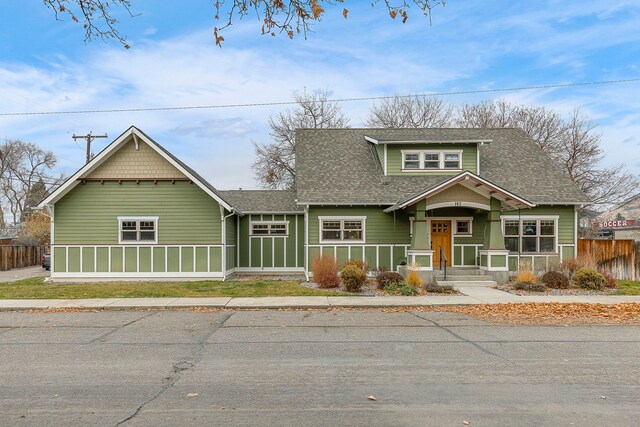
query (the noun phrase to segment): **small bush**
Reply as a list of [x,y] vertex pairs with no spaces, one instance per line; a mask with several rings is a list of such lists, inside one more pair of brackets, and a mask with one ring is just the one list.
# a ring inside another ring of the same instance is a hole
[[519,272],[515,279],[515,282],[524,283],[536,283],[537,281],[537,277],[533,272],[524,270]]
[[447,285],[425,284],[423,288],[426,291],[430,293],[452,293],[453,291],[453,286],[449,285],[448,285]]
[[570,281],[567,276],[559,272],[553,271],[549,271],[542,276],[541,281],[545,285],[550,288],[557,289],[566,289],[570,287]]
[[611,271],[601,268],[600,267],[597,271],[604,276],[605,280],[604,287],[608,288],[615,289],[618,287],[618,281],[616,277]]
[[345,265],[345,266],[341,272],[341,276],[342,282],[348,292],[360,292],[362,288],[366,281],[366,272],[362,269],[353,264]]
[[401,274],[394,272],[380,272],[376,277],[377,284],[379,289],[384,289],[387,285],[392,284],[399,284],[404,282],[404,279]]
[[392,295],[410,296],[417,295],[419,291],[417,287],[411,286],[404,283],[390,283],[384,287],[384,291]]
[[533,292],[541,292],[546,290],[547,288],[543,283],[527,282],[517,282],[512,286],[517,290],[521,290]]
[[583,268],[589,268],[595,270],[597,267],[595,260],[591,255],[582,254],[576,258],[566,259],[561,265],[561,269],[566,272],[570,278],[574,278],[575,273],[579,270]]
[[575,274],[575,281],[578,287],[585,289],[597,290],[601,290],[604,286],[605,282],[605,277],[599,273],[595,269],[585,267],[578,270]]
[[350,259],[345,262],[343,268],[349,265],[352,265],[357,267],[361,269],[366,273],[369,272],[369,265],[365,262],[363,260],[357,259]]
[[412,286],[418,288],[423,286],[423,281],[418,272],[418,271],[413,270],[409,270],[406,280],[406,284],[410,286]]
[[317,283],[319,288],[332,288],[340,286],[340,279],[338,275],[338,265],[336,260],[331,255],[321,255],[313,258],[312,263],[313,280]]

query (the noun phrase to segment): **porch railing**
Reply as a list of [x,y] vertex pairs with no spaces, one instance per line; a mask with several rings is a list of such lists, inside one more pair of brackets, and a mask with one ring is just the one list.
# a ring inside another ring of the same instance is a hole
[[448,260],[444,251],[443,250],[442,246],[439,246],[440,257],[439,264],[439,268],[441,271],[444,263],[444,279],[446,282],[447,278],[447,264]]

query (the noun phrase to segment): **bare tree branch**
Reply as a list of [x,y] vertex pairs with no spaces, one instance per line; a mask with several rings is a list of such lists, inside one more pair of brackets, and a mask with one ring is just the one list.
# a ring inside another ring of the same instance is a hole
[[[325,7],[343,4],[345,0],[213,0],[216,24],[213,29],[214,42],[220,46],[224,40],[222,32],[235,22],[249,15],[254,15],[260,24],[261,34],[274,36],[284,32],[290,39],[300,34],[306,38],[311,29],[312,23],[320,22],[325,13]],[[53,10],[56,19],[60,20],[62,16],[68,16],[75,22],[84,26],[86,43],[94,39],[115,39],[128,49],[130,47],[125,36],[121,34],[118,28],[119,21],[114,17],[114,10],[123,9],[131,16],[136,16],[131,13],[132,0],[43,0],[44,5]],[[371,6],[382,3],[392,19],[398,18],[404,24],[413,12],[428,18],[430,25],[433,8],[446,5],[444,1],[424,0],[405,0],[394,2],[387,0],[371,0]],[[341,14],[346,20],[350,11],[343,7]]]
[[293,188],[295,177],[295,129],[300,128],[340,128],[349,127],[349,121],[340,108],[339,104],[328,100],[328,94],[324,92],[293,94],[297,106],[269,118],[270,134],[273,142],[265,144],[254,143],[254,147],[257,158],[253,165],[255,178],[264,188]]
[[451,127],[453,107],[447,102],[438,98],[432,98],[421,96],[413,96],[411,97],[395,97],[391,99],[385,99],[371,107],[368,117],[364,123],[369,127],[392,128],[423,128],[446,127]]

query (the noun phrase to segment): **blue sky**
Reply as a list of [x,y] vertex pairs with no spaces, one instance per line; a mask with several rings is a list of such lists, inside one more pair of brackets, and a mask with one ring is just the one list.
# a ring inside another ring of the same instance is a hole
[[[135,18],[120,13],[122,32],[127,35],[133,48],[127,51],[115,42],[83,42],[83,30],[68,20],[58,23],[39,0],[0,3],[0,112],[68,110],[289,101],[294,91],[326,90],[336,98],[468,90],[601,80],[640,78],[640,1],[542,1],[533,2],[453,0],[435,11],[432,26],[414,14],[405,25],[389,19],[382,7],[370,8],[370,1],[345,1],[350,18],[342,19],[342,6],[326,8],[328,13],[307,39],[260,36],[258,23],[250,16],[226,30],[224,48],[215,47],[212,35],[214,9],[209,0],[182,2],[150,0],[132,0]],[[250,166],[253,159],[252,141],[268,142],[268,117],[282,110],[282,106],[161,112],[43,116],[0,117],[0,137],[27,139],[57,152],[60,172],[71,175],[84,161],[83,144],[72,141],[71,133],[107,133],[113,138],[134,123],[205,176],[218,189],[257,187]],[[631,172],[640,174],[640,83],[446,97],[453,103],[475,102],[499,96],[515,102],[547,106],[567,115],[577,107],[598,123],[598,131],[602,134],[606,165],[624,163]],[[364,124],[370,102],[353,102],[342,104],[354,127]],[[97,140],[95,150],[103,149],[106,140]]]

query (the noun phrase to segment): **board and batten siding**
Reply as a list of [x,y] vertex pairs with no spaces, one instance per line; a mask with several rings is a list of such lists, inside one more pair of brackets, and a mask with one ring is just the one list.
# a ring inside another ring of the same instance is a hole
[[[223,260],[222,224],[219,204],[196,185],[186,181],[139,181],[107,181],[103,182],[90,181],[79,184],[55,205],[53,259],[53,277],[223,277]],[[118,217],[143,216],[158,217],[158,244],[135,244],[119,245],[118,240],[119,230]]]
[[[397,265],[406,258],[406,252],[411,242],[409,231],[410,226],[409,217],[405,212],[399,212],[388,214],[383,212],[384,207],[380,206],[340,207],[318,207],[312,206],[309,210],[309,256],[308,261],[310,266],[314,257],[324,254],[329,254],[337,259],[341,267],[349,259],[364,259],[372,270],[383,268],[395,270]],[[320,221],[319,217],[366,217],[365,224],[364,242],[320,242]]]
[[404,172],[402,169],[402,151],[453,151],[458,150],[462,151],[462,169],[474,173],[478,173],[477,168],[477,144],[427,144],[423,145],[413,144],[394,144],[387,147],[387,175],[405,175],[409,174],[413,175],[432,174],[457,174],[460,172],[450,172],[437,170],[433,171],[418,171]]
[[[239,262],[236,270],[241,272],[280,271],[304,271],[304,216],[301,214],[249,214],[239,218],[239,245],[237,249]],[[288,232],[286,236],[251,236],[250,225],[254,221],[286,221],[288,226]]]

